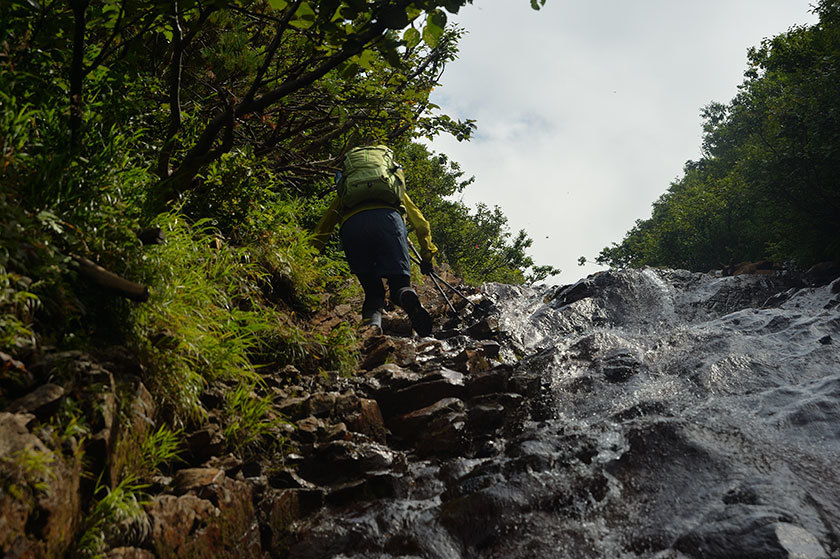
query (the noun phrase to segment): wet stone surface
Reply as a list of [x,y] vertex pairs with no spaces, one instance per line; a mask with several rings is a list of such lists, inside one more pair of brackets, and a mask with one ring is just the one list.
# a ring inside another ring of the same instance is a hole
[[414,365],[384,364],[359,379],[358,392],[376,400],[384,417],[385,443],[396,458],[379,462],[375,472],[337,454],[337,473],[357,472],[333,487],[325,505],[294,523],[285,557],[404,558],[648,557],[665,559],[759,557],[840,558],[840,476],[834,467],[840,455],[840,356],[831,340],[840,339],[840,318],[828,305],[836,295],[829,284],[815,287],[778,275],[716,277],[679,271],[640,270],[597,274],[571,287],[538,289],[487,285],[487,297],[497,302],[493,315],[460,332],[441,332],[440,345],[417,347]]
[[[840,377],[838,280],[772,274],[718,277],[681,271],[644,270],[598,273],[573,285],[559,287],[485,286],[481,313],[462,306],[462,317],[437,330],[437,338],[410,337],[396,312],[384,334],[367,339],[361,370],[347,378],[329,370],[313,376],[288,366],[266,374],[259,391],[288,422],[265,436],[290,444],[282,464],[258,457],[238,458],[225,449],[219,407],[229,386],[212,383],[201,397],[209,416],[185,432],[184,463],[149,481],[151,497],[140,516],[114,530],[102,555],[109,558],[240,557],[367,559],[693,558],[840,558]],[[80,506],[60,489],[85,485],[72,451],[49,448],[29,428],[65,397],[67,386],[40,388],[28,380],[14,388],[19,414],[1,413],[0,459],[25,449],[63,465],[50,484],[52,500],[34,492],[25,506],[1,493],[0,555],[30,557],[73,537],[58,528],[78,522]],[[58,367],[72,367],[97,415],[100,452],[107,456],[125,434],[115,427],[115,381],[132,397],[128,424],[140,431],[153,428],[153,404],[143,384],[107,370],[84,355],[60,354],[30,366],[32,379],[46,378]],[[25,367],[4,357],[5,367]],[[57,506],[59,496],[73,506]]]

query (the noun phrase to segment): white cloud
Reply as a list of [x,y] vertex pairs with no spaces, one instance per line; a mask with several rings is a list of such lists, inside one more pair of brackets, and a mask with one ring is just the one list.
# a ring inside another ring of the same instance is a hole
[[698,111],[711,101],[729,101],[736,93],[746,66],[746,49],[797,24],[815,23],[808,0],[708,0],[702,3],[667,0],[605,0],[582,2],[549,0],[541,12],[531,11],[526,0],[478,0],[453,18],[469,31],[462,40],[459,59],[448,67],[433,100],[449,115],[478,120],[478,132],[471,142],[459,143],[448,137],[436,139],[431,146],[458,161],[467,174],[477,179],[464,195],[466,203],[484,202],[502,207],[514,232],[524,227],[535,241],[531,253],[537,262],[563,268],[559,282],[571,282],[600,268],[576,266],[578,256],[595,257],[602,247],[620,240],[636,219],[649,217],[651,203],[680,175],[685,161],[700,157],[701,123]]

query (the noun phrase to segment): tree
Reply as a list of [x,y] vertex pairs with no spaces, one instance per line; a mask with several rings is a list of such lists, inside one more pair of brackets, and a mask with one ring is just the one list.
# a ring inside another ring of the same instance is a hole
[[704,109],[703,159],[686,164],[684,175],[654,204],[651,218],[638,221],[621,243],[604,249],[597,261],[617,266],[677,266],[701,271],[727,262],[770,258],[806,266],[825,259],[840,260],[840,92],[835,85],[840,82],[840,1],[825,0],[816,7],[821,22],[811,27],[797,27],[765,41],[748,52],[749,67],[737,96],[728,104],[712,103]]

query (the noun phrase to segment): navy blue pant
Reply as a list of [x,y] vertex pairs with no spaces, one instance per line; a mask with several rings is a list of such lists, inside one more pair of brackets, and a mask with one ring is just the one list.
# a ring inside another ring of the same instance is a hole
[[352,272],[357,275],[365,293],[362,315],[369,316],[371,312],[384,308],[385,289],[381,278],[387,278],[392,303],[400,305],[400,292],[410,287],[410,263],[406,228],[404,220],[397,210],[384,208],[361,211],[347,219],[342,226],[340,232],[343,248]]

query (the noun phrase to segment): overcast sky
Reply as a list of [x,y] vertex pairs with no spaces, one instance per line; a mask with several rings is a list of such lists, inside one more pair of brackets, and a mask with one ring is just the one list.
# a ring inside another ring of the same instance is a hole
[[528,0],[478,0],[451,18],[469,31],[461,41],[459,59],[448,66],[432,100],[453,117],[477,119],[478,129],[471,142],[458,142],[448,136],[435,139],[431,149],[447,154],[477,179],[462,198],[471,207],[477,202],[500,206],[508,217],[511,230],[525,229],[534,241],[530,254],[538,264],[550,264],[563,270],[551,283],[570,283],[602,268],[593,264],[581,268],[576,262],[581,255],[593,260],[604,246],[620,241],[637,219],[650,217],[651,205],[682,172],[684,162],[700,158],[701,108],[712,101],[729,102],[743,79],[748,48],[795,25],[817,22],[806,0],[549,0],[540,12],[531,11]]

